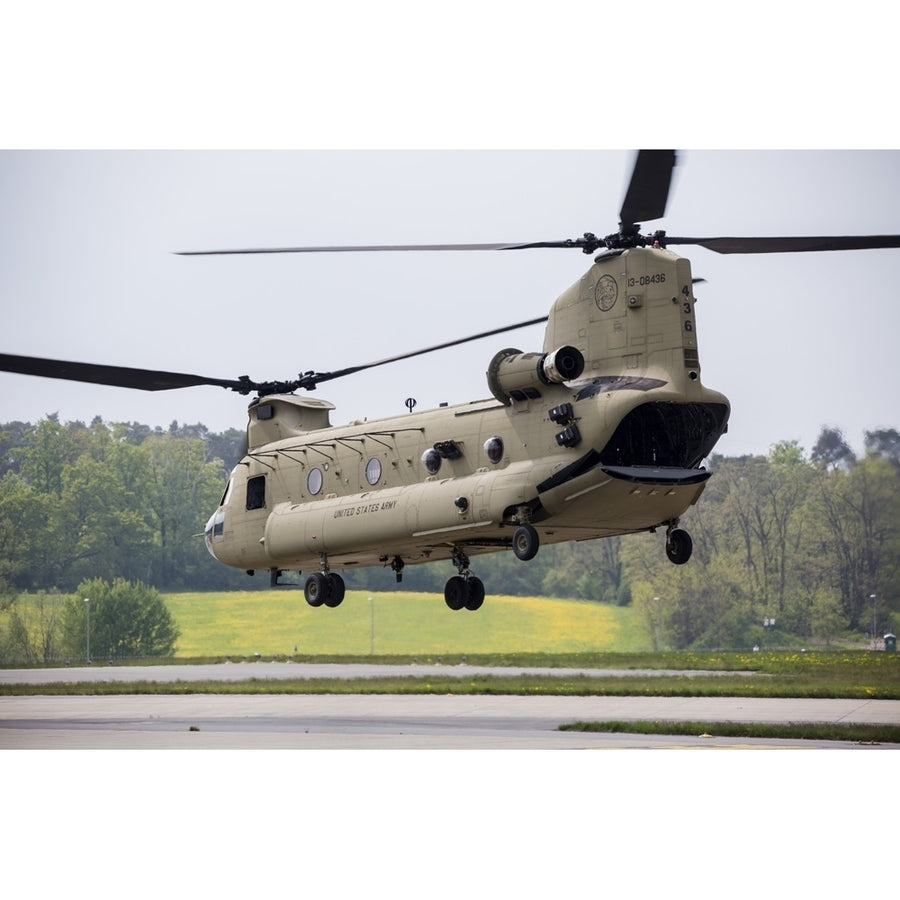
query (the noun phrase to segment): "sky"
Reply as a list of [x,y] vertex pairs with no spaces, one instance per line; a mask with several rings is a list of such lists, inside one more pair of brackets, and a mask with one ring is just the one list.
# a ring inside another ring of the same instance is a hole
[[[280,379],[359,364],[545,315],[556,297],[590,266],[590,258],[574,250],[183,257],[173,251],[268,246],[554,240],[613,231],[633,160],[633,150],[48,150],[11,149],[0,152],[0,223],[4,237],[0,250],[1,352],[193,373],[222,378]],[[900,250],[735,256],[682,246],[697,278],[697,325],[703,381],[732,400],[731,427],[716,449],[727,455],[765,452],[778,440],[796,440],[810,451],[822,426],[838,427],[858,452],[866,429],[900,426],[898,365]],[[680,152],[666,216],[650,226],[687,236],[899,233],[900,151],[685,150]],[[152,393],[4,374],[0,376],[0,421],[32,421],[55,412],[63,420],[137,421],[153,426],[201,422],[215,432],[245,425],[247,399],[214,386]],[[487,397],[484,369],[498,348],[541,349],[543,327],[535,326],[323,384],[315,394],[334,403],[333,424],[405,412],[405,398],[414,397],[420,409]]]
[[[579,251],[182,257],[179,250],[326,244],[549,241],[614,230],[636,147],[682,148],[666,215],[648,226],[687,236],[900,233],[900,147],[893,121],[891,30],[870,29],[862,0],[853,19],[819,6],[816,16],[764,0],[740,21],[742,42],[719,39],[734,25],[713,2],[682,9],[656,0],[597,11],[596,3],[574,0],[554,13],[501,0],[489,5],[460,0],[451,14],[406,0],[328,5],[261,0],[252,14],[236,3],[160,0],[149,17],[139,7],[89,0],[77,8],[50,0],[8,10],[0,43],[0,77],[14,87],[0,97],[0,353],[170,370],[221,378],[282,379],[364,363],[545,315],[553,302],[591,263]],[[716,449],[728,455],[766,452],[777,441],[795,439],[809,452],[823,426],[838,427],[858,453],[866,430],[900,426],[898,364],[900,250],[729,257],[685,246],[698,285],[697,323],[703,382],[732,400],[731,427]],[[154,427],[201,422],[214,431],[245,426],[247,398],[211,386],[155,394],[0,373],[0,420],[137,421]],[[498,348],[541,349],[542,327],[532,327],[321,385],[315,395],[335,403],[334,424],[401,413],[409,396],[422,408],[488,397],[484,372]]]

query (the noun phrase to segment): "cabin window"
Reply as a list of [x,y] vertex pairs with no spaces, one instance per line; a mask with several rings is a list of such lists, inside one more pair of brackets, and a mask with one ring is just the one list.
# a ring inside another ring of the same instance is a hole
[[260,509],[265,507],[265,476],[261,475],[248,479],[247,483],[246,510]]
[[373,457],[369,459],[366,465],[365,472],[367,482],[373,486],[377,484],[381,477],[382,471],[382,464],[378,458]]
[[430,475],[434,475],[439,471],[441,464],[441,455],[436,449],[430,448],[424,452],[421,458],[426,469]]
[[322,471],[318,468],[314,468],[310,470],[307,479],[307,487],[310,494],[315,495],[321,491],[323,484],[323,476]]
[[491,463],[496,464],[500,462],[503,456],[504,448],[503,440],[498,436],[493,436],[486,441],[484,445],[484,451]]

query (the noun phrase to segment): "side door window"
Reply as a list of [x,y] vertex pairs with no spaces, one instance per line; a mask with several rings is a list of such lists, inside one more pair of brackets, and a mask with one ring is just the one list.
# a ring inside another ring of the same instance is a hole
[[265,508],[265,475],[260,475],[248,479],[247,484],[246,509],[249,510]]

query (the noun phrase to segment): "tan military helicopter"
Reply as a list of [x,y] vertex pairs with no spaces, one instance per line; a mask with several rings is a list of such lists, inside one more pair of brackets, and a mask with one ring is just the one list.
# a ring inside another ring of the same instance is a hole
[[[0,354],[0,370],[153,391],[213,384],[257,397],[248,406],[247,453],[231,474],[222,501],[205,526],[207,549],[222,563],[248,571],[269,570],[273,585],[288,571],[311,571],[303,590],[310,605],[337,607],[344,597],[344,581],[336,570],[377,565],[390,568],[400,582],[405,565],[448,559],[458,572],[446,582],[445,599],[450,609],[478,609],[485,599],[484,583],[470,571],[470,556],[509,549],[523,562],[534,558],[542,544],[665,529],[665,550],[672,563],[686,564],[693,550],[689,534],[678,526],[680,517],[699,498],[711,473],[701,465],[727,427],[730,409],[727,398],[701,383],[691,264],[666,248],[670,245],[698,245],[719,253],[761,253],[899,247],[900,236],[839,237],[677,238],[660,231],[642,236],[638,223],[664,216],[675,159],[674,151],[640,151],[621,210],[618,231],[603,238],[587,233],[579,239],[536,243],[302,247],[190,252],[183,254],[471,250],[577,248],[596,257],[587,272],[555,301],[547,317],[330,373],[308,371],[289,381],[257,383],[246,376],[234,380]],[[545,321],[544,345],[539,351],[499,350],[487,364],[488,399],[421,412],[413,412],[396,417],[335,426],[329,421],[333,403],[294,393],[345,375]]]

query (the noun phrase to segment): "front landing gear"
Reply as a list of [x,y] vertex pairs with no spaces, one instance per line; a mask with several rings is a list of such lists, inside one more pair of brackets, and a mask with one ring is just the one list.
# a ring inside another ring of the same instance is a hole
[[453,555],[453,563],[457,566],[459,574],[450,578],[446,583],[444,593],[446,605],[452,610],[456,611],[464,608],[473,611],[481,607],[485,598],[485,590],[483,581],[469,572],[469,560],[465,553],[456,548]]
[[667,531],[666,540],[666,553],[668,558],[673,564],[680,565],[687,563],[692,554],[693,545],[692,540],[688,532],[682,529],[676,528],[672,525]]
[[307,578],[304,588],[305,599],[310,606],[317,607],[324,605],[331,608],[338,607],[343,600],[345,593],[345,583],[339,574],[331,572],[317,572],[312,574]]
[[527,561],[533,559],[540,547],[540,539],[538,533],[533,526],[528,523],[525,523],[517,527],[513,535],[512,544],[513,551],[517,558],[523,561]]

